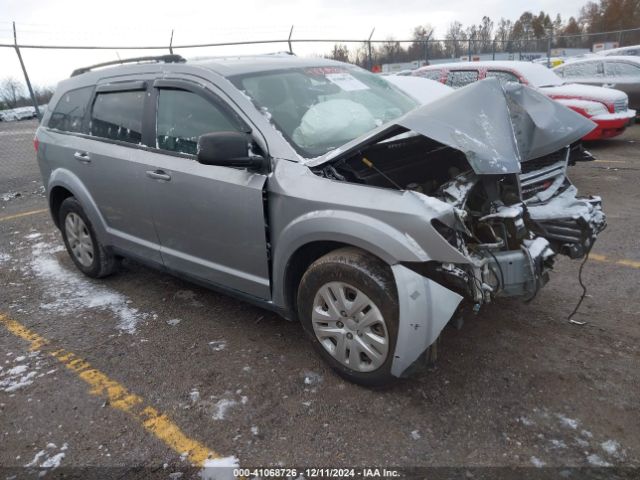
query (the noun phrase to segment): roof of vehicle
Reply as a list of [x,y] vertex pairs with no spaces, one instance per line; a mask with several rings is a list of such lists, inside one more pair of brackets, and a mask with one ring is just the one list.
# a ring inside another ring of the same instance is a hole
[[632,45],[628,46],[622,47],[612,49],[602,50],[596,53],[599,55],[606,56],[616,55],[617,53],[626,51],[631,50],[640,50],[640,45]]
[[597,61],[606,62],[619,61],[623,61],[631,63],[640,64],[640,57],[635,56],[615,55],[611,55],[609,56],[594,56],[583,58],[570,58],[566,60],[564,65]]
[[[133,73],[140,69],[149,70],[150,66],[155,66],[163,71],[176,70],[183,70],[183,66],[208,69],[226,77],[256,72],[271,71],[292,68],[299,68],[325,66],[345,66],[344,63],[322,58],[302,58],[286,53],[277,53],[259,55],[241,56],[201,57],[178,62],[168,62],[162,61],[163,57],[144,57],[145,62],[108,65],[97,65],[90,67],[77,69],[72,76],[80,76],[89,74],[93,72],[116,74],[123,72]],[[129,59],[134,61],[139,59]]]
[[224,76],[231,76],[257,72],[286,69],[289,68],[298,68],[324,66],[345,66],[345,63],[318,57],[304,58],[288,54],[270,54],[266,55],[216,57],[205,59],[188,61],[187,64],[201,67],[209,69]]
[[525,61],[475,61],[473,62],[455,62],[422,67],[416,71],[429,70],[434,70],[439,68],[456,69],[460,70],[469,69],[492,69],[490,68],[504,69],[516,71],[520,74],[531,84],[535,86],[560,85],[564,82],[554,73],[544,65],[534,63]]

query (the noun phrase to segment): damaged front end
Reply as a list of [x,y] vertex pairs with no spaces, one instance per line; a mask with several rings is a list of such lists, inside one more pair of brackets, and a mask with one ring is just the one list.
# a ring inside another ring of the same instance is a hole
[[[437,101],[413,111],[397,120],[308,164],[316,174],[336,180],[401,190],[430,207],[439,202],[441,208],[430,209],[428,226],[467,259],[466,263],[441,262],[434,254],[431,261],[402,265],[471,300],[477,308],[497,296],[518,296],[531,299],[547,281],[556,255],[563,254],[573,258],[583,257],[590,249],[598,234],[606,225],[599,197],[580,198],[566,175],[571,153],[571,145],[596,126],[585,118],[525,86],[514,84],[504,84],[492,79],[473,84]],[[429,255],[430,245],[420,245]]]

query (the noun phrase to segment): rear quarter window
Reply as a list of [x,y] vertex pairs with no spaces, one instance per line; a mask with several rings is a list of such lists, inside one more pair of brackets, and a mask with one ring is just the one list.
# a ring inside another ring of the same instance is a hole
[[138,144],[142,144],[142,125],[145,91],[141,90],[134,91],[122,91],[98,93],[94,102],[91,117],[90,132],[92,136]]
[[609,77],[640,77],[640,66],[624,62],[606,62],[606,75]]
[[597,61],[595,62],[586,62],[566,65],[555,71],[561,76],[565,78],[586,78],[602,76],[603,74],[603,62]]
[[487,71],[486,78],[498,78],[502,82],[515,82],[520,83],[520,79],[514,74],[510,72],[504,71],[499,71],[496,70],[492,71]]
[[93,90],[93,86],[67,91],[60,99],[53,110],[48,123],[47,127],[63,131],[82,133],[84,132],[84,119]]
[[458,70],[456,71],[449,71],[447,75],[446,84],[454,88],[459,88],[467,85],[477,81],[479,77],[479,72],[476,70]]
[[430,70],[426,71],[422,71],[417,74],[417,76],[418,76],[432,80],[437,81],[439,81],[441,77],[441,70]]

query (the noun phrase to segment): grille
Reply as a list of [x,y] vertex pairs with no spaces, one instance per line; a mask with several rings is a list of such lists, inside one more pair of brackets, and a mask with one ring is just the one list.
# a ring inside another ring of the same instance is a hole
[[620,99],[615,101],[614,104],[614,111],[615,113],[622,112],[626,111],[628,108],[628,98],[623,98],[625,99]]
[[566,169],[567,159],[567,150],[563,149],[554,153],[538,159],[527,161],[521,163],[521,172],[520,176],[521,192],[523,200],[527,200],[542,191],[548,188],[558,176],[564,177]]

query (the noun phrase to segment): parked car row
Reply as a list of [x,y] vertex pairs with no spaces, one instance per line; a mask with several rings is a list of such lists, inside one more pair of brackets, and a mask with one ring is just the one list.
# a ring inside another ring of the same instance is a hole
[[[502,82],[513,82],[529,86],[595,122],[597,127],[586,135],[582,140],[593,140],[613,137],[621,134],[635,120],[636,110],[629,108],[629,96],[622,91],[612,88],[605,88],[601,86],[567,83],[553,71],[540,64],[516,61],[487,61],[483,62],[468,62],[448,63],[422,67],[414,71],[413,75],[435,80],[455,88],[459,88],[474,82],[488,78],[497,78]],[[555,69],[567,68],[567,64]]]
[[[0,121],[13,121],[26,120],[30,119],[37,118],[36,109],[32,106],[25,106],[12,109],[4,110],[0,111]],[[39,108],[41,111],[45,109],[47,105],[39,105]]]

